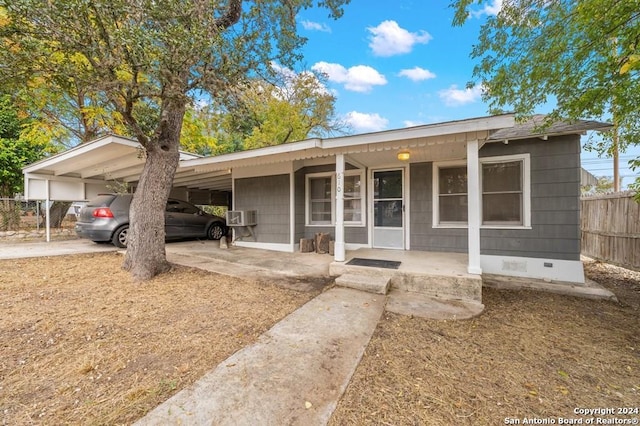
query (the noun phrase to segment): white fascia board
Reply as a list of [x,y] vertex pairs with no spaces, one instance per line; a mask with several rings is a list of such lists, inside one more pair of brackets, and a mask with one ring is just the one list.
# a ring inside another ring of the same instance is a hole
[[333,148],[348,147],[356,145],[390,142],[400,140],[442,136],[453,134],[485,131],[511,127],[515,126],[515,118],[511,113],[506,115],[487,117],[456,121],[385,131],[381,132],[339,137],[323,140],[323,149]]
[[316,138],[297,142],[290,143],[269,147],[252,150],[236,152],[228,154],[181,161],[180,166],[181,169],[193,167],[195,171],[206,170],[208,166],[228,167],[224,163],[232,163],[240,160],[255,159],[263,157],[274,156],[321,147],[321,140]]
[[41,174],[33,173],[24,173],[25,179],[38,180],[60,181],[63,182],[77,182],[98,184],[102,184],[106,182],[105,180],[95,179],[91,179],[72,177],[58,176]]
[[123,145],[134,148],[140,147],[139,143],[125,138],[109,135],[77,146],[63,152],[29,165],[23,168],[23,173],[37,172],[39,170],[49,168],[54,165],[80,155],[86,154],[96,149],[113,143]]

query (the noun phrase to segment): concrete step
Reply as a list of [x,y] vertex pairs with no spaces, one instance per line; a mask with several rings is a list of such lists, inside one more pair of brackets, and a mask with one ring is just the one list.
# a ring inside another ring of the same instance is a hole
[[389,290],[391,281],[389,277],[352,274],[344,274],[335,279],[336,285],[368,292],[373,293],[386,295]]

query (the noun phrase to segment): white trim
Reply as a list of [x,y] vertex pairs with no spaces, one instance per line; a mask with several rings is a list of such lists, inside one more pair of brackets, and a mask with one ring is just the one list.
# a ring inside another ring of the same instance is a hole
[[335,232],[334,255],[334,260],[340,262],[345,261],[345,245],[344,212],[344,190],[345,168],[345,159],[343,154],[336,154],[336,163],[335,180],[336,184],[335,195]]
[[468,211],[468,273],[478,275],[482,273],[480,257],[480,234],[482,197],[481,180],[480,176],[482,166],[479,160],[479,153],[478,140],[467,142],[467,189]]
[[47,178],[45,181],[45,188],[46,206],[45,215],[46,215],[45,219],[46,231],[45,229],[46,235],[46,242],[50,242],[51,238],[50,225],[50,208],[51,204],[50,199],[50,182]]
[[294,248],[296,247],[295,234],[296,225],[295,214],[295,174],[293,170],[293,164],[289,175],[290,186],[289,184],[290,196],[289,202],[290,204],[289,215],[290,237],[290,242],[293,246],[295,251],[298,251]]
[[[372,248],[388,249],[393,250],[407,250],[408,211],[406,202],[409,197],[408,187],[407,166],[404,165],[400,166],[377,167],[369,168],[368,173],[367,185],[368,189],[367,216],[370,217],[368,231],[368,240]],[[395,230],[398,228],[384,227],[375,227],[374,212],[374,191],[373,176],[375,172],[394,171],[397,170],[401,171],[402,181],[402,204],[403,208],[402,217],[403,222],[402,237],[402,247],[397,247],[375,246],[374,241],[374,227],[378,229],[390,229]]]
[[283,252],[295,252],[296,244],[271,243],[267,243],[244,241],[234,241],[234,245],[239,247],[243,247],[260,249],[276,251]]
[[43,174],[31,173],[24,173],[25,179],[42,180],[60,181],[89,183],[98,184],[103,184],[106,182],[105,180],[95,179],[80,178],[63,176],[56,176]]
[[[335,222],[334,212],[335,210],[335,172],[322,172],[318,173],[305,174],[305,226],[334,226]],[[311,215],[312,214],[310,206],[311,199],[310,198],[310,179],[326,178],[329,177],[331,181],[331,195],[330,193],[331,211],[330,213],[331,217],[329,223],[311,223]]]
[[[328,172],[322,172],[305,174],[305,227],[334,227],[336,224],[336,171],[330,171]],[[331,177],[331,223],[311,223],[310,218],[310,210],[309,205],[310,189],[309,180],[315,178],[321,178],[324,177]],[[360,169],[344,170],[344,176],[359,176],[361,181],[360,195],[361,199],[361,222],[351,221],[344,221],[345,228],[365,227],[367,223],[366,218],[367,217],[366,210],[367,201],[366,192],[366,174],[365,170]]]
[[454,160],[435,162],[432,163],[432,228],[467,228],[467,223],[450,222],[440,223],[439,212],[439,172],[440,168],[461,167],[466,165],[466,161],[462,159],[458,160]]
[[403,189],[404,193],[403,200],[403,208],[405,233],[404,240],[404,250],[410,250],[410,222],[411,224],[410,215],[410,200],[411,196],[410,185],[411,180],[410,175],[410,164],[408,164],[404,170],[405,175],[403,178]]
[[[486,163],[495,163],[517,161],[522,161],[523,165],[523,203],[522,207],[523,211],[523,224],[484,224],[481,217],[480,229],[497,229],[520,230],[532,229],[531,222],[531,178],[530,153],[518,154],[488,157],[480,157],[479,162],[481,166]],[[466,166],[466,160],[451,160],[445,161],[434,162],[432,168],[432,227],[440,229],[464,229],[468,228],[467,223],[461,222],[440,222],[439,217],[439,170],[442,168]],[[480,206],[479,212],[482,217],[482,170],[480,166]]]
[[[514,225],[489,224],[485,225],[482,219],[482,227],[486,227],[492,229],[531,229],[531,180],[530,157],[530,153],[523,153],[521,154],[517,154],[489,157],[484,157],[480,159],[480,164],[488,163],[492,164],[518,161],[522,161],[523,167],[522,174],[523,172],[522,204],[522,224]],[[482,181],[482,172],[481,174],[480,189],[482,197],[483,190]]]
[[[508,256],[486,255],[480,255],[481,266],[484,273],[509,276],[557,281],[568,282],[580,284],[585,284],[585,279],[583,265],[581,261],[575,260],[576,261],[552,259]],[[545,268],[545,263],[553,266]]]

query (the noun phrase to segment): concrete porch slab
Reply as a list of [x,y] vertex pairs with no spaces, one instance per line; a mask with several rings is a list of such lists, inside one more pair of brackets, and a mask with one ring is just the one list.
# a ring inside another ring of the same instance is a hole
[[[355,274],[375,277],[379,276],[390,277],[392,288],[444,299],[465,300],[474,301],[480,303],[482,299],[482,281],[481,276],[467,273],[467,255],[459,253],[447,253],[416,251],[369,249],[360,249],[352,251],[348,251],[345,262],[331,262],[329,269],[331,275]],[[369,259],[389,260],[401,262],[398,269],[356,266],[346,264],[354,257]]]

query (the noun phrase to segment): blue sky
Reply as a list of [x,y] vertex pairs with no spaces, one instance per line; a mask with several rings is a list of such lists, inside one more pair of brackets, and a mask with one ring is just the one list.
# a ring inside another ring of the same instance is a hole
[[[476,43],[480,27],[487,15],[498,12],[501,0],[492,0],[483,8],[478,7],[463,27],[452,27],[453,12],[447,0],[353,0],[345,8],[344,16],[338,20],[328,19],[326,10],[306,10],[298,16],[299,32],[309,39],[304,49],[304,68],[325,72],[329,78],[328,87],[337,96],[336,109],[339,116],[351,125],[355,133],[360,133],[483,116],[487,115],[487,105],[482,102],[479,89],[466,90],[466,84],[471,80],[474,63],[470,58],[471,47]],[[598,158],[594,153],[583,152],[583,166],[598,176],[612,176],[612,160]],[[629,176],[638,174],[629,170],[626,161],[621,161],[621,175]],[[620,155],[624,158],[640,154],[640,149]],[[550,111],[548,106],[535,112],[544,113]],[[633,179],[628,177],[623,180],[624,185]]]

